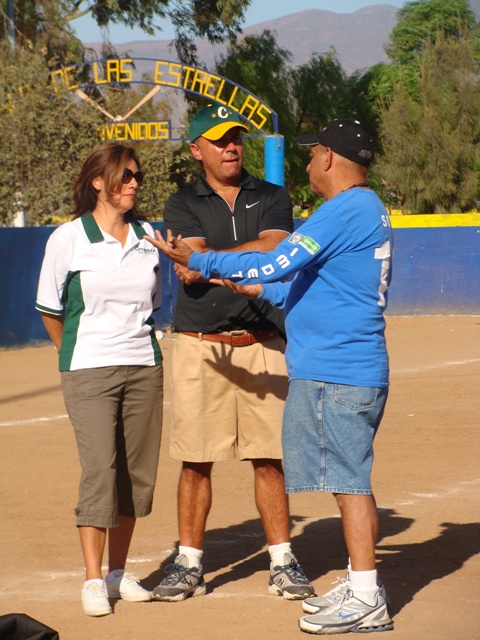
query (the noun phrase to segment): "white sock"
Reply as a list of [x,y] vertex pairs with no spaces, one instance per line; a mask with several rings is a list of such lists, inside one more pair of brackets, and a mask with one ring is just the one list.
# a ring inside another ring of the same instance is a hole
[[288,553],[293,556],[290,542],[286,542],[274,545],[270,545],[268,548],[269,554],[270,554],[271,568],[278,566],[285,566],[285,554]]
[[181,545],[179,547],[179,555],[184,554],[188,559],[188,564],[189,568],[194,567],[201,567],[202,565],[201,561],[203,554],[203,550]]
[[101,587],[103,588],[105,586],[104,584],[104,580],[102,579],[91,579],[86,581],[85,580],[84,587],[85,587],[92,583],[96,583],[97,584]]
[[375,600],[375,597],[379,590],[377,583],[377,570],[364,571],[359,571],[349,570],[349,580],[351,584],[351,588],[355,596],[369,604],[374,604]]

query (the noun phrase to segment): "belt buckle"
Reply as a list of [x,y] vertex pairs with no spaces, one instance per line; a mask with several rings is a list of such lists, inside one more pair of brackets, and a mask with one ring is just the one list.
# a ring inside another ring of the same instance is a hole
[[241,346],[240,339],[242,338],[248,333],[243,330],[232,330],[224,334],[225,339],[225,343],[231,346]]

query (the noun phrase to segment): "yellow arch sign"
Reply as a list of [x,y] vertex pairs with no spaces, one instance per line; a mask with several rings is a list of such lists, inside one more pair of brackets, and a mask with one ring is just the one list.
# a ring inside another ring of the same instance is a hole
[[[61,83],[69,90],[75,91],[81,98],[90,100],[84,91],[88,87],[122,83],[129,84],[153,84],[153,89],[125,116],[113,116],[102,109],[105,114],[116,122],[121,123],[150,98],[162,87],[168,87],[197,95],[235,110],[251,125],[260,132],[278,133],[278,115],[256,96],[241,86],[219,75],[194,67],[171,61],[146,58],[124,58],[115,59],[103,59],[72,66],[54,72],[50,75],[54,84]],[[148,64],[150,80],[145,80],[135,68],[136,60]],[[81,73],[87,66],[91,69],[90,79],[87,83],[80,81]]]

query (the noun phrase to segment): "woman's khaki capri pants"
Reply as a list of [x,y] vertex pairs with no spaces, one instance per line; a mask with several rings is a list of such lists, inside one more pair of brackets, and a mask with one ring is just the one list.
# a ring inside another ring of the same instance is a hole
[[172,358],[172,419],[170,443],[170,456],[175,459],[191,462],[211,462],[234,459],[237,452],[241,460],[266,458],[282,459],[281,432],[283,408],[288,389],[288,380],[284,356],[285,342],[280,336],[246,346],[236,346],[203,340],[179,333],[176,338]]
[[118,516],[143,517],[151,512],[158,462],[162,426],[163,404],[163,365],[151,366],[117,366],[62,372],[61,377],[65,403],[75,434],[82,471],[79,489],[78,505],[75,509],[77,526],[89,526],[107,528],[118,526]]

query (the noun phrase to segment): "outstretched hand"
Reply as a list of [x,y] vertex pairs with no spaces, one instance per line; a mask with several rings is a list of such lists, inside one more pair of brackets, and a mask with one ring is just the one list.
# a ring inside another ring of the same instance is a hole
[[263,285],[259,284],[239,285],[232,281],[227,279],[223,279],[222,282],[223,286],[230,288],[235,294],[241,294],[251,298],[256,299],[261,294],[263,290]]
[[159,230],[155,230],[155,239],[147,235],[144,237],[148,241],[166,256],[177,263],[187,267],[190,256],[193,252],[191,248],[183,241],[182,242],[182,235],[174,236],[169,228],[168,228],[165,240]]

